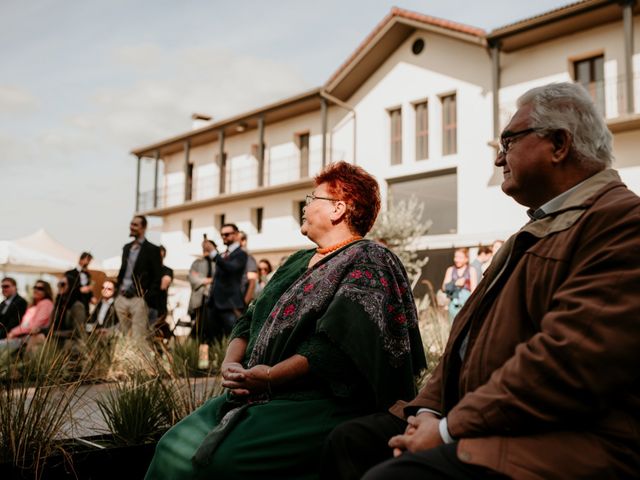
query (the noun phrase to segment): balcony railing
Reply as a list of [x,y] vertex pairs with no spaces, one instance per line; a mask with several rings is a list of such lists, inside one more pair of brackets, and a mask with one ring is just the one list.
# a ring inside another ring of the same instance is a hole
[[[319,149],[309,151],[307,169],[302,164],[300,154],[286,155],[266,155],[262,187],[281,185],[305,178],[311,178],[322,169],[322,153]],[[259,171],[257,158],[251,155],[240,155],[227,159],[224,194],[237,193],[255,190],[259,187],[258,177]],[[185,203],[185,185],[181,183],[158,188],[157,199],[154,206],[154,190],[140,192],[138,198],[138,211],[144,211],[178,205]],[[211,173],[201,174],[195,168],[190,201],[196,201],[214,198],[220,195],[220,175]],[[345,152],[334,150],[328,153],[327,161],[339,161],[345,159]],[[302,175],[306,169],[308,175]]]
[[[597,107],[606,119],[611,120],[619,118],[629,114],[635,114],[640,113],[640,72],[635,72],[632,79],[633,93],[633,105],[629,108],[627,99],[628,93],[626,76],[622,76],[606,78],[601,81],[591,83],[585,87],[592,97]],[[515,98],[508,101],[501,102],[500,109],[500,121],[501,129],[505,127],[517,109]]]

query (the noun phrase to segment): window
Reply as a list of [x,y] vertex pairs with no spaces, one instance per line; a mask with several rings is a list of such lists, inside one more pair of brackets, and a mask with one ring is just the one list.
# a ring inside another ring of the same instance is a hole
[[422,102],[415,105],[416,140],[416,160],[422,160],[428,158],[428,102]]
[[575,81],[583,86],[589,93],[593,99],[599,111],[603,114],[605,110],[604,93],[604,57],[602,55],[574,62],[574,75]]
[[457,153],[457,127],[456,104],[456,94],[452,94],[441,97],[442,104],[443,134],[443,155],[448,155]]
[[193,173],[194,167],[193,163],[188,163],[186,166],[186,170],[185,175],[186,173],[185,192],[185,201],[189,201],[192,200],[193,190]]
[[302,225],[303,221],[304,211],[304,207],[306,206],[306,202],[304,200],[302,201],[297,202],[297,211],[298,221],[299,225]]
[[183,220],[183,232],[185,236],[187,242],[191,242],[192,234],[192,220],[190,219],[186,219],[188,220]]
[[254,227],[256,233],[261,233],[262,231],[263,217],[263,209],[262,207],[258,207],[251,210],[252,223]]
[[300,176],[300,178],[307,178],[309,175],[309,145],[310,137],[309,133],[303,133],[297,135],[297,143],[299,150]]
[[219,231],[220,229],[221,231],[222,225],[226,224],[225,219],[225,214],[216,214],[214,218],[214,225],[216,225]]
[[389,182],[389,201],[395,203],[415,197],[424,207],[422,217],[416,220],[422,222],[433,221],[427,234],[446,234],[457,233],[457,174],[455,169],[422,176],[395,180]]
[[396,165],[402,163],[402,112],[400,108],[389,111],[390,121],[390,144],[391,148],[390,155],[390,161],[391,165]]

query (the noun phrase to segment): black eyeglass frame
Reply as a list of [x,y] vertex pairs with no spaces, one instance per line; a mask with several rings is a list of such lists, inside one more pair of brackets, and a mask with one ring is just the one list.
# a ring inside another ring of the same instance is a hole
[[342,200],[325,197],[317,196],[313,194],[307,194],[305,197],[305,206],[306,206],[310,205],[313,201],[317,199],[335,202],[341,201]]
[[543,131],[543,128],[537,128],[532,127],[517,131],[506,131],[501,134],[498,144],[498,155],[506,155],[509,151],[513,142],[517,138],[521,138],[531,133]]

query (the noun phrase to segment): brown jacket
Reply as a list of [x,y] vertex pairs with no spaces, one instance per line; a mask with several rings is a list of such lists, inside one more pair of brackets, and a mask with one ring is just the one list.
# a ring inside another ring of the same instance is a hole
[[396,404],[390,411],[398,415],[414,413],[417,407],[429,408],[446,414],[450,434],[459,439],[458,458],[468,463],[483,465],[517,479],[636,478],[640,477],[640,199],[625,187],[614,170],[606,170],[594,175],[569,196],[557,213],[528,224],[506,242],[496,256],[480,285],[456,318],[445,353],[432,378],[412,402]]

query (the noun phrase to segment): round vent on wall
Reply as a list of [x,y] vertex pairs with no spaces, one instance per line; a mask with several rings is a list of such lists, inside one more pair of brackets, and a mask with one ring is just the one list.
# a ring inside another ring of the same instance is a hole
[[419,38],[414,41],[411,48],[412,48],[412,52],[416,55],[420,54],[423,50],[425,46],[425,43],[423,39]]

